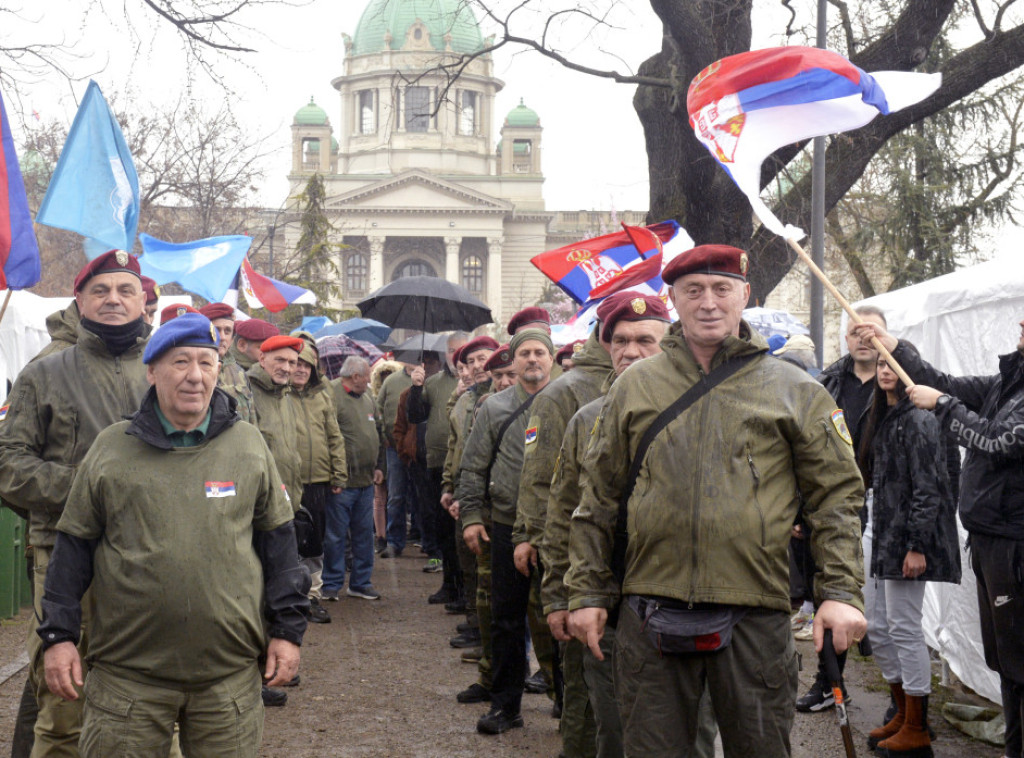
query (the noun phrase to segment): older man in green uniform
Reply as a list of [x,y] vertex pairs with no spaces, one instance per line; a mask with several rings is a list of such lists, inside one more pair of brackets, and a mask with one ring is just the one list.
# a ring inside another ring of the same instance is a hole
[[234,325],[234,340],[227,351],[222,357],[221,371],[218,378],[218,386],[236,399],[240,418],[253,424],[259,424],[254,404],[252,387],[246,372],[259,361],[260,346],[265,340],[278,335],[279,331],[276,327],[260,319],[249,319]]
[[[0,420],[0,495],[6,503],[29,511],[29,541],[33,546],[36,616],[40,615],[44,578],[56,535],[56,525],[65,506],[75,472],[99,433],[136,409],[147,387],[141,352],[151,329],[142,319],[144,300],[137,259],[123,251],[109,251],[86,265],[74,280],[75,309],[80,319],[75,330],[75,344],[28,364],[15,382]],[[51,694],[44,684],[42,647],[34,632],[29,638],[30,677],[39,708],[32,756],[76,756],[81,720],[81,705],[65,703]],[[87,635],[81,641],[83,652],[87,647]]]
[[[749,294],[747,254],[727,245],[703,245],[676,257],[662,274],[681,320],[662,342],[663,352],[628,369],[611,387],[596,424],[582,473],[582,499],[570,526],[569,629],[601,659],[600,641],[609,612],[621,600],[614,651],[616,683],[627,755],[652,756],[690,754],[698,737],[698,704],[707,685],[727,757],[788,757],[798,670],[789,622],[788,543],[801,492],[805,517],[813,528],[812,549],[820,569],[814,587],[822,602],[815,621],[816,646],[822,648],[824,629],[831,629],[837,651],[864,635],[859,517],[864,491],[843,416],[822,386],[798,368],[767,356],[765,342],[741,320]],[[624,554],[613,547],[629,535]]]
[[46,683],[54,695],[76,702],[83,682],[81,658],[76,648],[86,588],[90,589],[88,673],[80,748],[83,757],[103,758],[114,755],[168,755],[176,721],[186,756],[256,756],[262,738],[259,657],[266,654],[266,676],[271,684],[288,682],[297,672],[309,575],[297,564],[292,515],[268,447],[253,426],[238,423],[233,400],[215,388],[218,369],[216,330],[202,314],[187,314],[162,327],[148,345],[144,358],[152,388],[131,420],[119,422],[100,434],[79,468],[63,514],[47,575],[38,635],[44,646]]

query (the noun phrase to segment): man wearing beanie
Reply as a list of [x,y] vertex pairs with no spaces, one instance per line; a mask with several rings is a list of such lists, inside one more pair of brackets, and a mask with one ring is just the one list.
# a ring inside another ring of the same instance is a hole
[[[627,755],[691,754],[699,737],[699,702],[707,686],[727,757],[788,758],[797,681],[797,658],[790,626],[788,543],[802,493],[804,515],[813,528],[812,543],[821,568],[814,585],[821,602],[815,621],[815,643],[820,650],[825,629],[831,630],[837,652],[864,636],[859,510],[863,503],[863,486],[843,416],[823,387],[805,372],[767,355],[767,343],[741,319],[749,294],[747,253],[728,245],[702,245],[675,257],[661,274],[680,319],[661,342],[663,352],[634,364],[613,383],[591,435],[581,474],[581,500],[570,521],[568,587],[569,630],[601,660],[600,642],[611,611],[618,610],[615,632],[616,680],[625,751]],[[758,728],[750,729],[750,713],[756,713]]]
[[[491,710],[477,721],[477,731],[488,734],[498,734],[523,725],[520,706],[526,674],[525,663],[526,620],[531,581],[515,569],[512,537],[525,442],[530,436],[527,426],[530,406],[537,395],[548,384],[553,363],[554,348],[549,335],[540,329],[526,329],[518,332],[510,341],[510,350],[519,379],[515,386],[489,397],[481,406],[465,449],[456,495],[463,524],[463,538],[473,552],[480,554],[483,543],[489,542],[491,555],[491,614],[493,684],[490,692]],[[545,626],[532,631],[537,652],[543,651],[543,638],[550,635]],[[485,525],[489,514],[491,526]]]
[[[176,721],[185,755],[223,754],[228,740],[232,755],[257,756],[264,717],[256,694],[262,677],[256,660],[266,656],[266,679],[274,685],[295,677],[305,625],[307,576],[297,563],[292,515],[267,446],[252,426],[237,422],[233,399],[216,389],[218,334],[206,317],[188,313],[159,328],[143,356],[151,386],[131,420],[118,422],[101,433],[78,469],[66,507],[60,519],[53,556],[47,572],[38,637],[44,648],[46,683],[55,696],[86,704],[79,748],[86,758],[105,758],[112,755],[168,755]],[[82,660],[75,646],[81,625],[82,599],[88,588],[94,613],[86,624],[91,665],[82,699]]]
[[[88,263],[74,280],[75,308],[80,316],[74,335],[75,344],[30,363],[19,375],[6,402],[6,416],[0,423],[0,497],[6,503],[29,512],[29,541],[33,549],[35,619],[42,616],[43,582],[56,537],[56,526],[68,498],[75,472],[101,430],[135,411],[148,386],[142,361],[144,345],[151,329],[142,319],[144,298],[137,259],[122,250],[111,250]],[[81,722],[81,699],[69,704],[49,692],[44,678],[42,646],[33,629],[28,641],[30,668],[29,678],[39,709],[35,727],[35,755],[76,754]],[[79,639],[83,660],[89,643],[85,634]]]
[[234,340],[223,359],[217,385],[237,400],[239,417],[253,424],[258,424],[258,417],[254,405],[252,388],[246,373],[259,360],[260,347],[265,340],[278,335],[280,330],[262,319],[248,319],[237,324],[234,330]]

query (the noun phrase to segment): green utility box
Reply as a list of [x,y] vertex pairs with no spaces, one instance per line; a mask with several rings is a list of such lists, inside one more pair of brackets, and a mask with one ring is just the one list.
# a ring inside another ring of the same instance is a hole
[[27,532],[27,523],[8,508],[0,506],[0,619],[14,617],[21,608],[31,604],[31,587],[27,573],[25,555]]

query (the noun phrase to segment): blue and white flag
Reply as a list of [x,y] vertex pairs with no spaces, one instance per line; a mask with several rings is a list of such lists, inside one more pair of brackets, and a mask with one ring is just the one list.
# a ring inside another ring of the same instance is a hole
[[144,253],[139,259],[142,274],[155,280],[160,285],[175,281],[185,289],[202,297],[212,303],[222,301],[232,285],[252,242],[252,238],[244,235],[220,236],[184,243],[174,243],[163,241],[144,233],[139,235]]
[[90,260],[110,249],[132,250],[138,225],[140,197],[138,176],[132,158],[117,120],[95,82],[91,80],[69,133],[36,219],[38,223],[75,232],[86,237],[85,252]]

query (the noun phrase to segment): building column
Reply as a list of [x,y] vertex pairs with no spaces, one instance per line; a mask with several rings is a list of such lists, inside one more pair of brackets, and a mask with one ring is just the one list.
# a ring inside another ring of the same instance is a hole
[[503,297],[502,280],[502,253],[503,237],[497,238],[488,238],[487,242],[488,248],[488,255],[486,275],[487,281],[487,302],[491,310],[495,323],[502,323],[502,301]]
[[374,236],[376,237],[368,237],[370,248],[369,286],[371,293],[384,285],[384,274],[383,257],[385,239],[384,237]]
[[460,284],[459,255],[461,244],[461,237],[444,237],[446,255],[445,274],[446,280],[456,284]]

